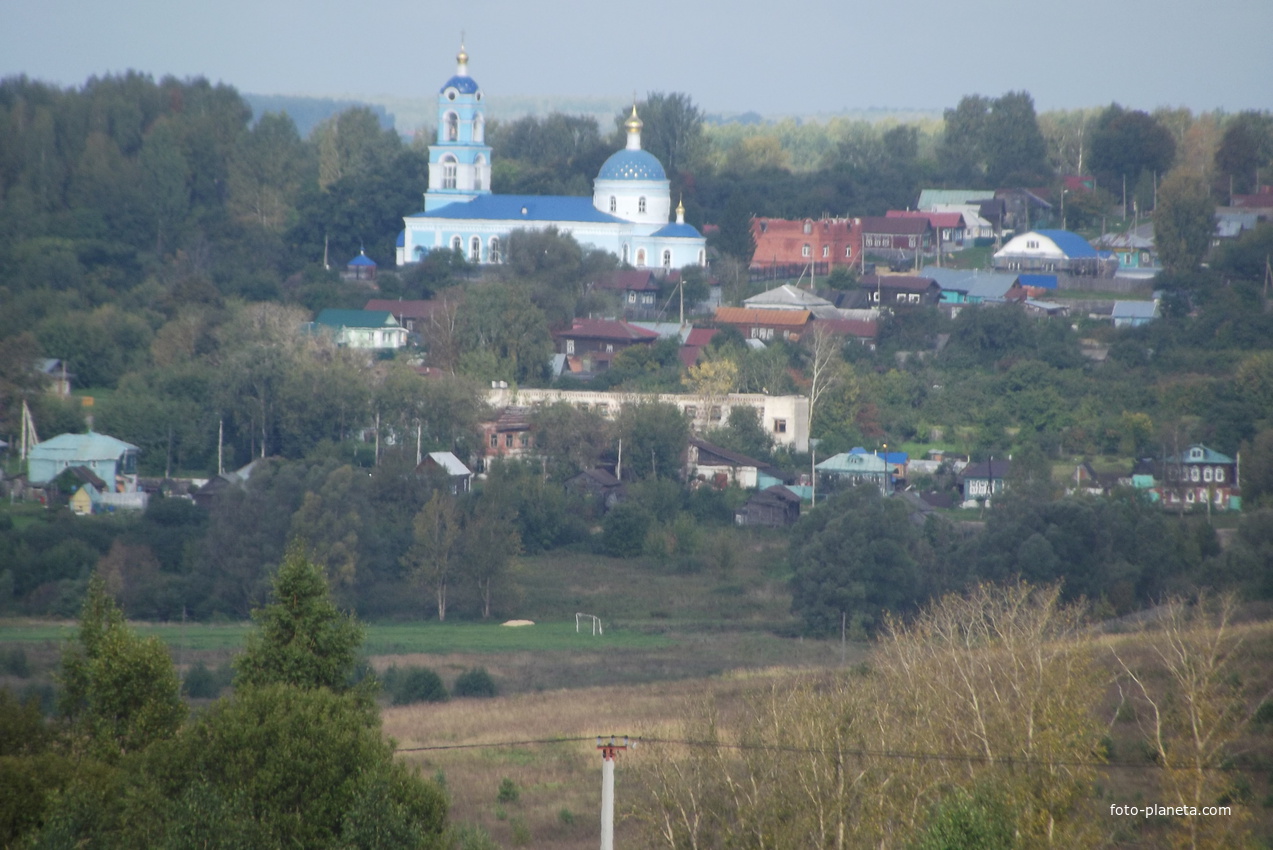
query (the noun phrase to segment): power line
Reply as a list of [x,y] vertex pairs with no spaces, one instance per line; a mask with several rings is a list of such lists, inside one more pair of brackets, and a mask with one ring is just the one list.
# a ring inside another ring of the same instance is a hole
[[[1107,761],[1064,759],[1044,759],[1009,756],[993,756],[962,753],[941,753],[921,751],[875,750],[856,748],[846,748],[835,751],[844,758],[868,758],[919,761],[953,761],[984,764],[995,763],[1011,767],[1079,767],[1154,770],[1162,769],[1181,770],[1197,769],[1192,766],[1167,766],[1147,761]],[[741,751],[773,752],[805,755],[826,754],[830,749],[791,745],[735,744],[708,740],[674,739],[650,737],[631,737],[632,742],[643,744],[664,744]],[[397,753],[474,749],[487,749],[594,741],[597,736],[581,736],[487,743],[432,745],[395,749]],[[1218,766],[1204,766],[1202,770],[1227,772],[1262,772],[1256,766],[1222,765]]]

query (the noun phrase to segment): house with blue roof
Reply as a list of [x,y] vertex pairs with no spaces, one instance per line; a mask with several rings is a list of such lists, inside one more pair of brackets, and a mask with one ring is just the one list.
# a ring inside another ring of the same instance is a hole
[[111,492],[133,492],[137,490],[137,462],[140,449],[134,445],[107,435],[91,431],[86,434],[66,433],[37,444],[30,451],[28,459],[28,479],[32,485],[47,485],[68,469],[83,468],[102,484],[102,489]]
[[1112,319],[1115,327],[1136,327],[1146,324],[1160,317],[1158,301],[1120,301],[1113,302]]
[[692,265],[706,266],[706,240],[698,230],[684,221],[684,207],[678,203],[673,221],[669,181],[660,160],[641,148],[642,123],[634,106],[625,124],[626,147],[610,156],[597,173],[592,197],[568,196],[497,195],[490,191],[491,149],[484,141],[485,109],[482,90],[467,71],[468,56],[462,47],[457,57],[457,71],[439,90],[437,140],[430,148],[429,188],[424,197],[424,210],[404,216],[404,228],[397,240],[396,261],[399,266],[421,261],[431,250],[454,250],[476,265],[504,263],[509,234],[517,229],[548,230],[569,234],[583,245],[607,251],[634,268],[670,271]]
[[1112,276],[1117,269],[1117,261],[1112,258],[1102,258],[1094,247],[1079,235],[1069,231],[1048,229],[1030,231],[1012,238],[992,257],[995,270],[1040,273],[1053,272],[1084,276]]

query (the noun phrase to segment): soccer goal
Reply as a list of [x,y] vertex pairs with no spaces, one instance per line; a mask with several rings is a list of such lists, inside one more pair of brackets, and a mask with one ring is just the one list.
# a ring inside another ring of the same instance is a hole
[[592,631],[592,636],[603,634],[602,623],[600,618],[594,615],[581,613],[576,613],[576,631],[578,634],[581,630],[581,621],[591,621]]

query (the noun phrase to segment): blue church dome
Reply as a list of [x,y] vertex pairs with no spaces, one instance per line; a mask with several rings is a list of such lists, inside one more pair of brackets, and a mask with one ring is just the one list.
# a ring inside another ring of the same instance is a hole
[[667,180],[664,169],[658,159],[648,152],[643,150],[624,149],[612,154],[601,167],[597,179],[602,180]]
[[446,81],[439,90],[439,93],[444,92],[449,88],[453,87],[461,94],[473,94],[477,93],[479,89],[479,85],[472,77],[465,75],[455,75]]

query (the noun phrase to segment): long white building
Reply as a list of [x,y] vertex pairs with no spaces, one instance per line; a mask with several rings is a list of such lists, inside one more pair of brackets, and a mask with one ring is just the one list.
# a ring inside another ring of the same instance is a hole
[[723,425],[734,407],[745,406],[757,410],[762,425],[777,445],[789,447],[798,452],[807,452],[809,448],[809,399],[799,395],[774,396],[756,393],[744,394],[738,393],[712,397],[690,394],[631,393],[524,388],[493,388],[488,391],[487,401],[493,407],[500,408],[512,405],[531,406],[564,402],[614,418],[624,405],[656,402],[674,405],[686,414],[696,432]]

